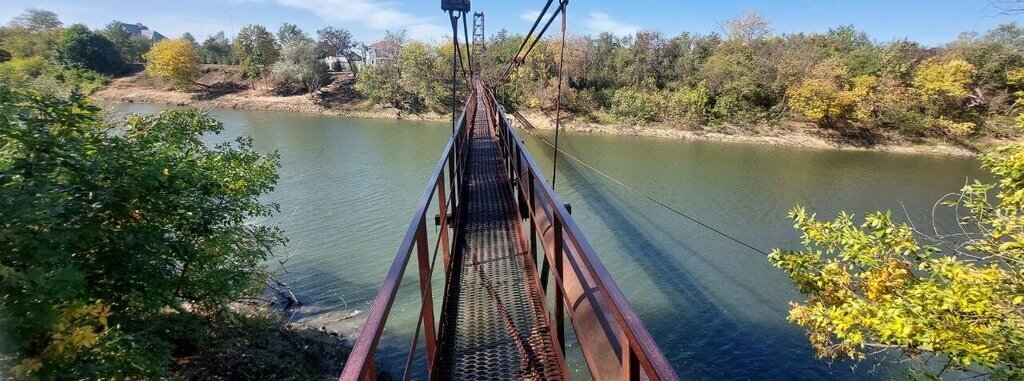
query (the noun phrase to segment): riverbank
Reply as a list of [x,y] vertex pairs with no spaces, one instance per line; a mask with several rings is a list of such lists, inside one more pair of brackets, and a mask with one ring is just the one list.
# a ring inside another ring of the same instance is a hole
[[449,120],[450,116],[437,114],[414,114],[402,113],[390,108],[376,108],[357,98],[351,88],[352,80],[342,75],[334,75],[330,84],[315,94],[281,96],[268,93],[258,85],[254,88],[249,84],[236,79],[233,67],[206,65],[198,81],[201,85],[199,90],[188,92],[177,91],[166,87],[148,76],[145,71],[112,80],[110,84],[92,94],[93,98],[104,102],[127,103],[141,103],[202,108],[217,108],[308,113],[327,115],[387,119],[439,121]]
[[[895,137],[885,137],[881,143],[872,143],[846,138],[834,131],[822,129],[807,125],[796,124],[774,127],[761,127],[752,132],[748,130],[725,132],[714,131],[708,128],[686,129],[663,125],[609,125],[573,120],[562,123],[563,131],[617,135],[624,136],[636,136],[703,141],[709,141],[822,149],[832,149],[957,156],[976,156],[980,149],[970,146],[953,144],[939,140],[926,140],[915,142],[900,140]],[[554,119],[538,111],[524,111],[520,113],[535,129],[550,130],[555,129]],[[981,143],[981,147],[990,147],[1011,142],[994,139],[988,139]],[[725,130],[737,130],[738,128],[726,126]]]
[[[146,76],[145,72],[117,79],[92,95],[102,102],[133,103],[146,103],[203,108],[220,108],[309,113],[327,115],[369,118],[438,121],[447,121],[451,116],[439,114],[407,114],[392,108],[372,107],[353,93],[351,78],[334,77],[332,83],[314,94],[287,96],[273,95],[233,79],[229,68],[208,66],[200,80],[205,90],[193,92],[181,92],[165,88]],[[1007,143],[1012,141],[989,138],[979,142],[956,144],[937,139],[911,141],[895,136],[882,136],[870,141],[843,136],[836,131],[819,128],[809,124],[792,123],[787,125],[747,129],[730,126],[714,129],[706,127],[686,128],[665,124],[645,125],[601,124],[579,120],[568,120],[563,123],[563,131],[706,141],[713,141],[824,149],[860,150],[957,156],[973,156],[985,148]],[[526,120],[538,129],[554,129],[553,116],[532,110],[521,113]]]
[[284,315],[287,311],[279,311],[262,302],[252,303],[233,303],[230,314],[235,315],[230,318],[213,319],[201,314],[183,314],[172,319],[183,336],[189,337],[189,329],[198,330],[199,334],[193,334],[196,343],[181,342],[174,356],[171,367],[172,379],[187,380],[226,379],[333,379],[340,374],[351,350],[351,345],[344,335],[314,325],[288,321]]

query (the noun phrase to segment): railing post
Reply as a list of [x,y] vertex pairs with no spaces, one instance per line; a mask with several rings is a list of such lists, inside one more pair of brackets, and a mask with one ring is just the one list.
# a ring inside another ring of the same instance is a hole
[[451,250],[449,246],[449,241],[448,230],[450,222],[447,217],[448,211],[447,200],[445,190],[444,172],[442,171],[437,181],[438,200],[440,221],[440,235],[442,252],[442,256],[445,274],[445,279],[447,279]]
[[430,278],[431,271],[427,236],[425,215],[420,217],[420,223],[416,235],[416,242],[421,293],[421,301],[423,304],[423,323],[427,361],[429,370],[432,370],[435,358],[436,344],[436,332],[435,327],[432,294],[432,290]]
[[540,268],[541,262],[540,264],[541,259],[537,255],[537,233],[534,214],[536,205],[535,200],[534,176],[531,168],[527,170],[528,180],[528,196],[529,210],[528,214],[530,230],[530,252],[533,257],[538,258],[538,268]]
[[640,379],[640,371],[641,367],[636,353],[632,350],[630,342],[624,334],[620,339],[622,348],[621,350],[622,360],[623,380],[636,381]]
[[365,368],[364,373],[362,379],[364,381],[377,381],[377,374],[375,364],[375,357],[372,352],[368,357],[367,363],[365,364]]
[[556,338],[563,354],[565,350],[565,339],[564,308],[563,291],[565,275],[563,269],[563,254],[562,223],[561,218],[558,213],[554,213],[554,260],[553,270],[562,281],[555,281],[554,310]]
[[456,136],[452,149],[449,153],[448,161],[449,185],[449,189],[451,189],[452,205],[452,209],[457,210],[458,202],[458,193],[456,187],[457,176],[456,167],[456,163],[461,155],[457,153],[460,140],[458,136]]

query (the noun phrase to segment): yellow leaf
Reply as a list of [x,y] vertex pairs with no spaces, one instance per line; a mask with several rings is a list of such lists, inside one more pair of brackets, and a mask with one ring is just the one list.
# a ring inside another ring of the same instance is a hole
[[13,367],[12,369],[14,373],[16,378],[21,378],[32,372],[38,370],[42,367],[42,363],[39,359],[33,358],[24,358],[20,364]]

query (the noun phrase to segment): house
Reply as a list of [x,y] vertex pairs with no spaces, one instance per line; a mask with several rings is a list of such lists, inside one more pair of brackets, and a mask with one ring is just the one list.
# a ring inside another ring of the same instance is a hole
[[377,66],[383,64],[390,64],[397,63],[400,46],[394,39],[384,39],[368,46],[365,49],[365,64],[368,66]]
[[133,36],[143,36],[153,42],[158,42],[167,38],[158,32],[151,30],[142,23],[131,24],[127,23],[122,23],[122,26]]
[[[345,56],[328,56],[323,58],[324,63],[326,64],[331,71],[348,71],[351,69],[349,65],[349,58]],[[365,66],[364,60],[358,54],[352,54],[353,63],[357,69]]]

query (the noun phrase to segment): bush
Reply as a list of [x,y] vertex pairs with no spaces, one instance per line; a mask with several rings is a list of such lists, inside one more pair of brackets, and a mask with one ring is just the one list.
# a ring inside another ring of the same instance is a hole
[[611,100],[612,106],[611,112],[618,117],[635,123],[661,121],[663,116],[662,112],[663,108],[661,94],[649,88],[639,87],[630,87],[616,90]]
[[0,83],[12,87],[35,89],[45,94],[67,97],[74,92],[85,94],[90,94],[108,82],[108,78],[94,71],[77,68],[66,68],[53,65],[38,56],[30,58],[16,58],[10,61],[0,64]]
[[667,92],[664,96],[668,100],[666,106],[665,111],[669,119],[680,122],[703,125],[708,123],[711,106],[711,95],[709,90],[701,86],[699,87],[682,89],[671,92]]
[[976,181],[944,197],[942,204],[955,209],[960,224],[970,227],[954,238],[947,236],[927,236],[911,224],[894,222],[890,211],[869,213],[859,225],[851,213],[843,212],[833,221],[822,220],[802,207],[796,206],[789,215],[802,235],[803,248],[796,251],[776,249],[767,257],[771,263],[789,275],[806,300],[792,304],[788,320],[806,328],[810,343],[820,358],[830,359],[845,358],[859,360],[875,355],[901,354],[927,370],[940,370],[936,380],[948,369],[978,374],[970,379],[988,375],[992,379],[1019,380],[1024,378],[1024,238],[1024,144],[1016,143],[981,156],[982,165],[998,181],[992,185]]
[[124,70],[125,64],[115,46],[105,37],[89,30],[86,26],[78,24],[65,29],[61,34],[57,42],[55,52],[55,61],[66,67],[86,69],[106,74],[117,74]]
[[196,80],[199,76],[199,52],[190,41],[183,39],[163,40],[155,44],[148,53],[144,54],[147,69],[152,76],[170,82],[177,89],[185,89],[194,86]]
[[0,372],[41,379],[157,379],[165,372],[174,344],[153,329],[173,311],[226,317],[227,303],[263,289],[266,274],[264,264],[270,249],[285,242],[277,228],[248,225],[250,218],[271,216],[277,206],[260,202],[260,197],[274,189],[278,157],[255,153],[248,138],[208,148],[201,137],[222,131],[222,124],[197,111],[168,111],[158,115],[136,116],[116,125],[103,121],[99,110],[78,94],[66,99],[0,87],[0,178],[0,220],[4,224],[0,243],[0,322],[0,357],[12,359],[15,366]]
[[30,58],[15,58],[6,62],[0,63],[0,82],[9,86],[16,87],[23,87],[28,85],[32,80],[41,75],[49,64],[41,57],[32,57]]
[[275,91],[280,94],[287,95],[308,92],[318,89],[323,82],[328,70],[327,65],[319,58],[322,54],[315,41],[301,34],[301,36],[290,38],[280,49],[280,59],[271,66],[271,71]]

